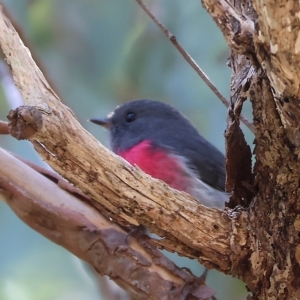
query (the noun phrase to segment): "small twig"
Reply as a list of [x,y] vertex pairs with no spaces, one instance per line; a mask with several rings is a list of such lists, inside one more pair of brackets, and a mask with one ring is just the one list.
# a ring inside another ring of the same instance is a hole
[[254,134],[255,134],[255,128],[253,124],[254,123],[252,123],[245,117],[244,117],[241,113],[239,117],[240,119],[249,130]]
[[9,130],[8,123],[6,122],[0,121],[0,134],[9,134]]
[[[225,98],[211,81],[201,68],[200,68],[194,60],[184,49],[177,41],[176,37],[154,16],[148,7],[144,4],[142,0],[135,0],[142,8],[155,23],[169,39],[175,47],[189,64],[196,72],[212,91],[221,101],[228,109],[229,105],[229,101]],[[248,120],[241,114],[240,116],[240,120],[254,133],[254,127],[252,123]]]

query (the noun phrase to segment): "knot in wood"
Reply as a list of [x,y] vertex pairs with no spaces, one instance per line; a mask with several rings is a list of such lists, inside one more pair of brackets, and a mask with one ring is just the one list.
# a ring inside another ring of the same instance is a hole
[[19,140],[29,139],[31,137],[42,128],[43,122],[43,115],[41,111],[37,107],[31,106],[21,106],[16,109],[10,111],[7,117],[9,121],[9,125],[8,123],[10,133],[12,136]]

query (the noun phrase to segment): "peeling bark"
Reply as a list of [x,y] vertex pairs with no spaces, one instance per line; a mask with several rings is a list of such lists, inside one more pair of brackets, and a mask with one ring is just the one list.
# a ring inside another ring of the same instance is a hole
[[[191,258],[196,258],[205,265],[241,278],[253,294],[249,299],[300,299],[300,244],[299,235],[300,227],[299,120],[300,115],[298,71],[299,59],[298,35],[300,31],[299,16],[299,4],[294,1],[275,1],[251,0],[229,1],[218,1],[202,0],[203,4],[220,27],[231,49],[231,67],[233,71],[231,89],[231,99],[226,136],[227,140],[227,186],[234,189],[230,205],[240,204],[244,206],[222,211],[205,207],[187,194],[175,191],[160,181],[153,179],[107,150],[85,131],[76,120],[71,110],[62,104],[40,72],[9,22],[3,15],[0,19],[0,44],[18,87],[22,93],[26,104],[9,114],[10,133],[18,139],[28,139],[46,162],[93,200],[93,205],[105,215],[124,225],[142,225],[162,237],[155,245]],[[239,118],[243,103],[248,98],[252,101],[255,130],[255,166],[252,175],[250,154],[239,126]]]
[[26,106],[21,106],[9,114],[10,126],[10,132],[14,137],[31,141],[37,151],[50,166],[86,194],[95,200],[94,205],[105,215],[124,225],[143,225],[164,239],[157,241],[158,246],[191,258],[196,258],[208,268],[216,268],[225,272],[230,272],[232,261],[236,262],[242,259],[237,255],[231,254],[231,247],[230,240],[234,239],[244,241],[246,237],[235,237],[234,225],[237,221],[242,228],[238,231],[240,235],[247,235],[244,213],[232,215],[219,210],[203,206],[197,200],[186,194],[176,191],[160,181],[152,178],[137,168],[132,166],[105,148],[80,126],[70,109],[61,103],[56,95],[51,89],[40,72],[8,20],[3,17],[0,21],[0,43],[7,60],[11,67],[15,82],[23,95]]
[[249,60],[245,60],[245,56],[236,55],[238,54],[232,52],[230,65],[232,69],[231,91],[230,106],[228,110],[227,125],[225,134],[226,142],[226,189],[233,192],[230,198],[229,207],[233,208],[240,204],[244,207],[249,206],[253,197],[256,193],[256,191],[253,185],[253,180],[251,158],[251,151],[245,140],[244,135],[240,127],[240,115],[244,101],[246,101],[252,78],[255,71]]
[[253,0],[253,5],[257,12],[258,18],[256,41],[255,42],[256,54],[262,68],[265,72],[270,82],[275,103],[280,116],[281,122],[286,130],[286,133],[291,142],[298,148],[300,144],[300,127],[299,123],[300,113],[300,73],[299,69],[300,57],[300,36],[299,32],[300,24],[300,7],[299,2],[291,0],[286,1],[264,0]]
[[245,55],[252,58],[253,62],[256,62],[255,53],[254,43],[255,25],[255,16],[253,16],[253,9],[251,15],[249,12],[249,6],[243,6],[242,11],[238,5],[233,5],[230,1],[222,0],[217,1],[211,0],[202,0],[203,7],[207,10],[214,20],[222,32],[230,48],[234,51],[239,54]]
[[294,226],[299,214],[299,161],[283,127],[272,95],[269,81],[265,77],[257,76],[253,82],[250,92],[255,113],[255,124],[257,129],[255,154],[260,159],[255,163],[256,182],[259,192],[250,210],[251,232],[250,239],[253,252],[249,260],[253,271],[252,284],[256,291],[252,299],[298,299],[300,295],[300,268],[295,251],[299,244],[299,230]]
[[31,227],[49,239],[65,248],[91,265],[99,275],[107,275],[119,285],[128,291],[134,299],[186,299],[187,295],[195,296],[199,299],[209,298],[215,293],[201,282],[198,286],[192,286],[196,279],[192,274],[176,266],[154,247],[149,244],[149,238],[141,235],[138,241],[131,236],[127,238],[127,232],[114,223],[102,216],[91,206],[70,194],[28,166],[6,152],[0,148],[0,194],[18,217]]
[[[232,51],[231,58],[231,66],[233,70],[231,89],[231,100],[232,106],[228,116],[227,147],[227,169],[228,173],[227,184],[232,187],[237,186],[241,187],[241,179],[248,173],[247,187],[253,190],[256,196],[250,205],[248,212],[249,222],[249,238],[247,242],[250,250],[243,263],[235,266],[235,272],[241,276],[253,294],[252,299],[300,299],[299,234],[299,174],[299,114],[299,53],[297,46],[299,27],[299,3],[294,1],[273,1],[253,0],[254,9],[250,0],[231,1],[221,8],[226,15],[226,5],[231,7],[246,19],[252,19],[256,24],[253,36],[254,53],[241,52],[238,46],[232,45],[236,40],[230,41],[231,36],[225,28],[220,27]],[[249,97],[253,105],[253,111],[255,130],[255,150],[256,160],[254,170],[255,177],[253,185],[248,171],[244,172],[239,165],[244,164],[249,165],[249,157],[239,158],[234,157],[234,152],[243,155],[243,147],[238,151],[234,144],[242,142],[239,128],[232,129],[234,122],[238,121],[240,103]],[[240,204],[232,198],[233,204]],[[217,1],[219,6],[225,3]],[[210,1],[204,1],[208,6]],[[213,18],[218,16],[212,13]]]

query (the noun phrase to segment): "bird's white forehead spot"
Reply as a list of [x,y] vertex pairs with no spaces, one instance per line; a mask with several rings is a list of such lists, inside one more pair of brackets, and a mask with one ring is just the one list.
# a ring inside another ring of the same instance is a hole
[[107,119],[108,117],[109,119],[113,117],[115,113],[115,111],[113,111],[107,115]]

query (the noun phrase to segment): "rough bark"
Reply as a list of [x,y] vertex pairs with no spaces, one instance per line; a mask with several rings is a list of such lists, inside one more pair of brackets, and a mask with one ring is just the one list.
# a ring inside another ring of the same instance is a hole
[[[300,48],[298,38],[300,5],[294,1],[252,1],[218,1],[202,0],[203,4],[218,24],[231,48],[232,89],[226,136],[227,142],[227,186],[234,190],[230,205],[243,204],[246,208],[237,208],[223,212],[205,207],[186,194],[177,192],[161,182],[151,178],[108,151],[86,132],[75,119],[73,113],[61,103],[36,66],[9,22],[3,15],[0,19],[0,44],[17,84],[27,104],[10,113],[10,133],[18,139],[29,139],[46,162],[62,175],[94,200],[93,204],[104,214],[125,225],[143,225],[164,238],[155,244],[188,257],[196,258],[205,265],[242,278],[252,293],[251,299],[300,299],[300,248],[299,233],[300,229],[299,174],[299,81],[298,66]],[[243,102],[248,96],[252,102],[255,130],[255,168],[251,173],[251,157],[239,126],[239,116]]]
[[167,249],[192,258],[198,258],[206,267],[213,267],[229,273],[232,261],[240,260],[231,253],[231,241],[235,239],[245,241],[246,225],[241,226],[237,233],[242,236],[235,237],[236,232],[232,231],[235,223],[244,224],[243,214],[237,216],[215,209],[205,207],[188,195],[174,190],[165,184],[148,176],[140,170],[130,165],[123,160],[106,149],[87,132],[80,125],[69,108],[62,104],[49,86],[19,39],[8,20],[3,17],[0,24],[0,43],[7,60],[11,67],[15,82],[22,93],[27,106],[23,106],[11,112],[8,117],[10,121],[10,134],[19,139],[27,139],[32,142],[35,148],[48,164],[85,193],[95,200],[94,204],[107,216],[122,224],[129,225],[143,225],[163,238],[156,243]]
[[[253,294],[252,299],[300,299],[299,220],[299,161],[298,157],[299,135],[299,55],[299,3],[295,1],[283,1],[253,0],[253,7],[251,1],[242,1],[231,1],[230,6],[239,17],[234,19],[235,24],[239,20],[250,20],[256,24],[252,39],[255,51],[251,48],[244,47],[248,40],[229,39],[233,36],[227,32],[228,24],[222,19],[216,20],[232,50],[231,65],[233,69],[231,107],[229,111],[229,121],[238,119],[235,109],[239,102],[248,96],[253,104],[253,110],[255,130],[255,150],[256,160],[254,170],[255,177],[253,186],[248,180],[247,187],[257,193],[248,210],[249,224],[249,237],[248,244],[251,250],[243,265],[239,265],[235,271],[243,273],[242,277]],[[233,186],[240,186],[239,179],[231,177],[227,179]],[[219,8],[221,14],[211,14],[216,19],[222,14],[226,15],[228,10],[224,7]],[[204,0],[204,4],[208,10],[213,12],[212,2]],[[228,138],[227,150],[230,158],[232,144]],[[229,167],[238,164],[238,160],[233,158],[229,163]],[[239,24],[235,27],[241,29],[243,24]],[[233,126],[228,122],[228,131]],[[222,5],[222,1],[217,4]]]
[[[212,296],[215,293],[201,282],[198,288],[193,285],[196,279],[193,275],[178,267],[154,247],[150,245],[146,236],[140,235],[138,242],[133,236],[126,237],[128,233],[119,226],[101,215],[89,203],[83,201],[82,197],[77,198],[73,195],[76,191],[74,187],[68,189],[72,194],[62,189],[56,184],[48,179],[5,151],[0,148],[0,195],[17,215],[28,225],[52,241],[62,246],[92,266],[98,274],[107,275],[119,285],[129,292],[133,299],[184,299],[188,294],[196,296],[201,300]],[[49,175],[49,171],[39,168],[45,175]]]

